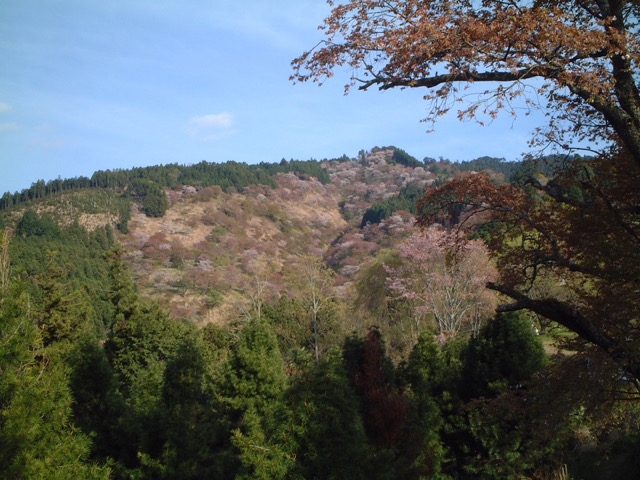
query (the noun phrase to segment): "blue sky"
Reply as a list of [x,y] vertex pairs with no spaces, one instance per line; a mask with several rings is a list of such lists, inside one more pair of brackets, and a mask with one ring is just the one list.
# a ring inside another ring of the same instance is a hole
[[488,128],[456,121],[455,115],[444,117],[433,133],[426,134],[427,126],[419,121],[427,114],[421,90],[356,92],[342,95],[349,72],[340,72],[321,87],[314,84],[292,84],[290,61],[323,38],[317,28],[330,9],[322,0],[18,0],[0,0],[0,193],[28,188],[34,181],[93,174],[97,170],[171,163],[189,164],[201,161],[278,162],[281,158],[316,159],[358,155],[358,150],[393,144],[420,159],[427,157],[467,160],[486,155],[516,159],[524,152],[535,118],[500,119]]

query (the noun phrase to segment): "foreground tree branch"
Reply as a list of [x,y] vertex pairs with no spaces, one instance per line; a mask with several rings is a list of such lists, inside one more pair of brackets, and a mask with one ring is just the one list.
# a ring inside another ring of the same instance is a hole
[[618,343],[612,338],[601,331],[584,316],[578,311],[570,305],[553,298],[533,299],[521,293],[516,290],[494,282],[489,282],[486,286],[490,289],[503,294],[515,300],[515,303],[505,304],[498,307],[498,312],[505,312],[516,311],[526,309],[534,312],[556,322],[579,335],[586,340],[600,347],[607,352],[612,352]]
[[431,102],[427,121],[433,122],[453,108],[457,108],[460,119],[495,117],[501,111],[517,114],[516,104],[545,109],[550,122],[539,129],[535,142],[570,146],[572,141],[604,142],[605,147],[622,144],[640,166],[640,98],[637,73],[640,60],[639,23],[640,3],[630,0],[595,1],[579,0],[564,1],[486,0],[482,2],[439,0],[350,0],[335,6],[321,27],[326,38],[293,61],[293,80],[323,82],[339,69],[351,69],[351,78],[345,89],[356,86],[360,89],[427,88],[425,99]]

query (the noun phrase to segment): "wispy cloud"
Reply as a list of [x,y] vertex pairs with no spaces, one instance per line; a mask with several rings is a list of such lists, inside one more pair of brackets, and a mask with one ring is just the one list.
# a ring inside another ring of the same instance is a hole
[[3,122],[5,123],[0,123],[0,134],[14,132],[20,129],[20,125],[14,122]]
[[[205,25],[210,31],[230,32],[237,35],[256,40],[274,47],[296,50],[310,47],[307,42],[313,42],[316,36],[308,37],[308,32],[315,32],[318,24],[330,11],[329,6],[324,2],[316,0],[279,0],[276,7],[274,2],[262,0],[245,0],[241,2],[197,0],[186,2],[179,0],[164,0],[160,9],[156,2],[132,2],[128,8],[136,8],[148,15],[154,15],[168,22],[193,25]],[[110,2],[118,9],[122,9],[121,2]]]
[[215,114],[208,114],[191,118],[187,124],[186,132],[189,137],[195,140],[208,142],[220,140],[234,133],[232,129],[234,122],[234,117],[229,113],[224,112]]
[[47,123],[43,123],[36,126],[30,131],[31,137],[29,144],[33,148],[45,150],[57,150],[65,148],[67,146],[65,141],[61,137],[60,132],[53,126]]
[[37,138],[34,138],[30,140],[30,145],[35,148],[47,150],[56,150],[65,148],[66,144],[62,139],[52,138],[48,138],[41,137]]
[[0,113],[7,113],[11,111],[12,111],[12,106],[9,104],[4,102],[0,102]]

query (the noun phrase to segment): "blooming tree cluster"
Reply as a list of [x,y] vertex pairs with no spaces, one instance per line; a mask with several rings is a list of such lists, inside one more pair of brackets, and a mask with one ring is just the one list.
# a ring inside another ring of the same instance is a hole
[[403,261],[400,267],[388,268],[388,286],[398,297],[407,301],[413,306],[413,327],[415,336],[429,327],[424,324],[428,318],[433,318],[438,337],[443,341],[463,331],[477,332],[483,320],[492,314],[497,304],[495,294],[485,288],[486,282],[495,281],[498,274],[489,257],[487,248],[481,240],[467,240],[453,232],[448,232],[435,226],[423,232],[414,234],[398,246]]

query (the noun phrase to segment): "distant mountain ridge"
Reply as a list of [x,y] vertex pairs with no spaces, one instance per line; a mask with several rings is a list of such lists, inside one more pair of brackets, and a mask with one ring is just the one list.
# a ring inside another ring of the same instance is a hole
[[0,210],[10,208],[19,204],[67,191],[91,188],[103,188],[124,191],[137,180],[144,180],[152,182],[158,186],[173,189],[180,185],[192,185],[202,187],[216,185],[226,188],[232,187],[240,189],[253,184],[261,184],[275,187],[273,176],[279,173],[293,172],[297,174],[314,176],[321,182],[329,182],[328,175],[317,160],[302,161],[296,160],[287,161],[283,159],[280,163],[261,163],[253,165],[231,161],[223,163],[215,163],[204,161],[189,166],[174,164],[111,170],[96,171],[91,178],[83,176],[66,179],[57,179],[48,181],[40,180],[33,183],[31,187],[18,192],[5,192],[0,199]]
[[[37,234],[39,225],[71,225],[75,223],[90,229],[107,226],[120,231],[117,241],[122,245],[140,292],[165,304],[173,315],[199,322],[226,322],[235,315],[245,301],[240,293],[250,285],[258,268],[268,272],[270,294],[276,296],[285,289],[286,279],[305,255],[322,257],[336,273],[335,282],[342,289],[348,289],[363,265],[383,249],[397,243],[414,230],[412,205],[424,189],[447,181],[459,172],[490,168],[491,175],[501,182],[514,168],[514,162],[482,157],[476,161],[459,163],[426,159],[422,163],[396,147],[376,147],[356,158],[343,157],[320,161],[283,160],[279,163],[251,165],[229,162],[222,164],[203,162],[190,166],[171,165],[97,172],[90,178],[36,182],[25,192],[3,196],[1,223],[17,225],[18,234]],[[380,214],[373,219],[372,213],[377,207]]]

